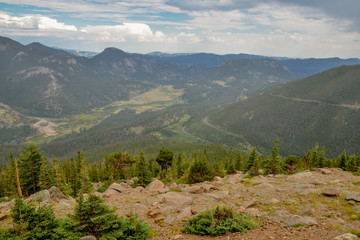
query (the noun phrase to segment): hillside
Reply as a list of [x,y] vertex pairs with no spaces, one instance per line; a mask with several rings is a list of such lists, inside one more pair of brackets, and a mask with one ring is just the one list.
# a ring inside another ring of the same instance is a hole
[[284,154],[302,154],[313,147],[316,142],[325,147],[331,155],[339,154],[345,149],[351,153],[357,153],[359,148],[360,134],[358,130],[360,126],[360,115],[358,102],[360,101],[360,66],[344,66],[321,73],[305,79],[294,81],[260,95],[228,106],[211,115],[208,121],[228,131],[243,135],[251,144],[268,153],[275,138],[279,136],[280,146]]
[[275,60],[267,59],[257,59],[253,60],[245,59],[233,59],[224,61],[224,63],[217,67],[212,69],[207,72],[195,77],[191,78],[188,83],[191,87],[184,93],[184,97],[192,101],[201,101],[217,103],[225,103],[234,102],[247,97],[256,95],[268,89],[272,88],[281,84],[295,79],[295,76],[285,67]]

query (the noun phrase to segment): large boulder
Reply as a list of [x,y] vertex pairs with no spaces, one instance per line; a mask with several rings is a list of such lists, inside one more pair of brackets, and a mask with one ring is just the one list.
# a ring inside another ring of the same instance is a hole
[[174,205],[175,206],[185,205],[189,205],[193,204],[194,199],[192,196],[176,192],[168,192],[162,195],[162,197],[163,201]]
[[40,200],[41,198],[41,202],[49,202],[50,198],[50,194],[49,190],[44,190],[40,191],[29,196],[26,200],[29,201],[35,201],[35,202]]
[[159,180],[155,180],[149,184],[146,188],[148,191],[155,190],[159,189],[164,188],[165,185]]
[[360,239],[355,235],[350,233],[347,233],[340,235],[332,239],[335,240],[356,240]]
[[60,189],[54,186],[53,186],[48,190],[50,195],[51,200],[56,201],[56,202],[62,199],[68,199],[68,197],[63,194]]
[[102,197],[106,198],[110,198],[112,196],[123,193],[127,193],[129,192],[126,188],[121,185],[117,183],[112,183],[114,184],[111,184],[107,190],[103,193],[102,192]]
[[358,192],[350,192],[352,193],[347,193],[345,196],[346,200],[352,200],[358,202],[360,202],[360,193]]

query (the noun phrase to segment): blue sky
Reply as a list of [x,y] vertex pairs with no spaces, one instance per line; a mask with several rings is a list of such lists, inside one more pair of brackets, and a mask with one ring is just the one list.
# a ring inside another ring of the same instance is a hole
[[0,35],[8,37],[26,44],[33,42],[40,42],[48,46],[54,46],[63,48],[101,52],[105,47],[116,47],[128,52],[146,53],[157,51],[172,53],[207,52],[220,54],[233,53],[246,53],[273,56],[300,57],[339,57],[343,58],[360,57],[360,0],[209,0],[142,0],[136,1],[96,0],[92,1],[82,0],[0,0]]

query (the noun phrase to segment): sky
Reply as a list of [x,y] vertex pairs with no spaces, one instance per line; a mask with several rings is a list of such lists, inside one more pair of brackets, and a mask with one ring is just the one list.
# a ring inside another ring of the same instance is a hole
[[360,58],[360,0],[354,0],[172,0],[127,0],[123,1],[105,0],[0,0],[0,35],[11,38],[23,44],[38,42],[48,46],[75,50],[100,52],[107,47],[115,47],[132,53],[148,53],[156,51],[171,53],[189,53],[204,52],[220,54],[243,53],[273,56],[304,58],[312,57],[321,58],[329,57]]

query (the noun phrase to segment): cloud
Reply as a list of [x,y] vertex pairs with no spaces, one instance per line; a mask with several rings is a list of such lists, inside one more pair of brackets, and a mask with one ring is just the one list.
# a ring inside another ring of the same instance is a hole
[[93,40],[111,42],[123,42],[131,40],[142,42],[163,42],[168,40],[165,35],[165,34],[160,31],[153,32],[150,27],[146,24],[140,23],[124,23],[121,25],[116,25],[112,26],[106,25],[88,26],[81,29],[82,32],[85,33],[93,38]]
[[31,15],[20,17],[15,17],[8,15],[4,13],[0,13],[0,28],[13,28],[28,29],[51,30],[53,29],[56,30],[77,31],[77,27],[73,25],[68,25],[59,22],[55,19],[43,16]]

